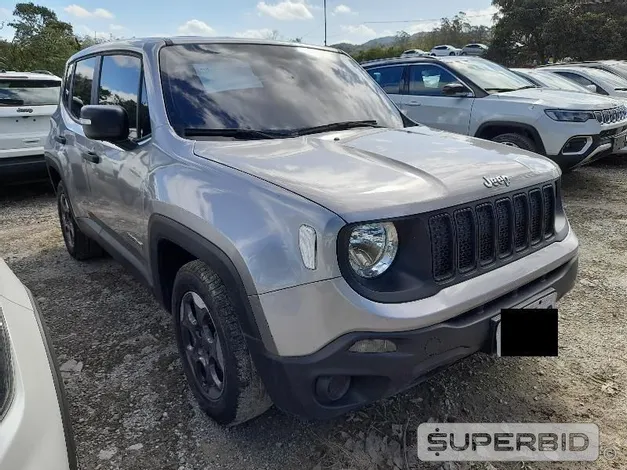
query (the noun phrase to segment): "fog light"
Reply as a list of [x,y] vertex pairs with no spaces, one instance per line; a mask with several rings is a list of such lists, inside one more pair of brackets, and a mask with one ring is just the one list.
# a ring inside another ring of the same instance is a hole
[[370,339],[366,340],[361,340],[354,343],[349,350],[350,352],[363,353],[374,353],[395,352],[397,349],[395,343],[389,340],[375,339]]
[[577,154],[581,153],[589,147],[592,143],[592,137],[575,137],[569,140],[565,145],[563,150],[563,154]]
[[323,376],[318,378],[316,382],[316,393],[319,399],[323,402],[328,403],[336,401],[342,398],[349,390],[351,383],[351,376],[336,375],[338,376]]

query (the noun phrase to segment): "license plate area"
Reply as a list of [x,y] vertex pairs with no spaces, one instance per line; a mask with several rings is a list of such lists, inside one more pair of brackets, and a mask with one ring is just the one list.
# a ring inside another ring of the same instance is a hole
[[[556,308],[557,300],[557,292],[552,292],[547,294],[541,294],[526,300],[526,301],[513,307],[517,309],[551,309]],[[492,318],[492,322],[496,324],[495,329],[495,347],[494,351],[497,356],[501,357],[502,342],[501,327],[501,316],[500,314]]]
[[616,152],[621,149],[627,145],[627,133],[623,133],[615,137],[613,141],[613,145],[612,152]]

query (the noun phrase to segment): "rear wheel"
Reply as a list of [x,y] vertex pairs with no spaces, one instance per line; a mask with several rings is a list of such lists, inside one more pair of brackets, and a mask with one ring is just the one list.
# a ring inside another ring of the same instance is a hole
[[177,274],[174,283],[172,305],[177,343],[187,380],[202,410],[220,424],[232,426],[249,420],[265,412],[272,404],[260,377],[255,368],[238,320],[238,314],[222,280],[207,264],[197,260],[184,265]]
[[491,140],[495,142],[501,143],[508,146],[525,150],[533,152],[537,152],[537,148],[534,141],[527,136],[517,133],[505,133],[494,136]]
[[456,55],[455,52],[451,52],[450,51],[449,56],[455,56]]
[[57,185],[57,198],[59,219],[66,248],[69,254],[74,258],[78,260],[86,260],[104,255],[102,248],[93,240],[83,233],[77,225],[71,205],[69,197],[62,181]]

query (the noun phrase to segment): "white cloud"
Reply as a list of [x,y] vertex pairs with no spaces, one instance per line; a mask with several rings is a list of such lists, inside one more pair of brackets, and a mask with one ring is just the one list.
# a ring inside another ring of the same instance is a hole
[[0,18],[5,18],[11,16],[11,11],[5,8],[0,8]]
[[93,11],[90,11],[79,5],[75,4],[72,4],[64,8],[64,11],[70,15],[80,18],[87,18],[94,17],[106,19],[110,19],[115,18],[113,14],[107,10],[102,8],[98,8]]
[[110,30],[113,31],[119,32],[127,29],[127,28],[121,25],[115,24],[110,24],[109,27]]
[[354,13],[349,6],[342,4],[340,4],[335,7],[332,13],[333,15],[342,14],[352,14]]
[[474,26],[493,26],[493,18],[496,13],[500,10],[494,6],[490,6],[484,9],[476,10],[469,9],[465,11],[467,17],[467,21]]
[[276,19],[285,21],[294,20],[312,19],[313,16],[307,4],[302,0],[285,0],[275,4],[269,4],[264,1],[259,2],[257,5],[257,9],[260,13]]
[[378,36],[377,32],[373,29],[363,24],[359,25],[342,25],[341,28],[343,32],[353,35],[366,40],[372,39]]
[[93,16],[106,19],[110,19],[114,18],[114,15],[110,12],[109,11],[102,8],[98,8],[93,12]]
[[273,35],[273,30],[266,28],[260,29],[251,29],[241,32],[237,32],[234,36],[238,38],[264,39],[269,37]]
[[416,23],[404,29],[408,34],[414,34],[420,32],[427,32],[431,31],[440,26],[440,21],[427,20],[420,22]]
[[79,25],[74,29],[78,32],[86,36],[93,38],[95,37],[99,39],[104,39],[106,40],[111,39],[111,33],[102,31],[95,31],[85,25]]
[[216,36],[216,31],[211,27],[204,22],[196,19],[192,19],[183,24],[184,25],[179,26],[177,30],[179,34],[183,35],[200,36]]

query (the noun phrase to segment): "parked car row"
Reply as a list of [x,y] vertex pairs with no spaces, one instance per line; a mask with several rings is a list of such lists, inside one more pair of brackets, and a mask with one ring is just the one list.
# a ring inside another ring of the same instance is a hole
[[[431,127],[490,140],[544,155],[556,162],[564,172],[614,153],[626,153],[627,109],[627,80],[607,71],[591,67],[559,66],[530,70],[519,69],[511,70],[490,61],[477,57],[450,56],[437,58],[426,57],[387,59],[365,63],[364,67],[406,115],[413,120]],[[574,74],[583,79],[571,79]]]
[[442,45],[436,46],[429,51],[431,52],[426,52],[420,49],[410,49],[403,52],[400,57],[404,58],[426,56],[453,56],[457,55],[470,56],[482,56],[487,52],[488,48],[486,45],[477,43],[471,43],[460,49],[454,46],[448,45]]

